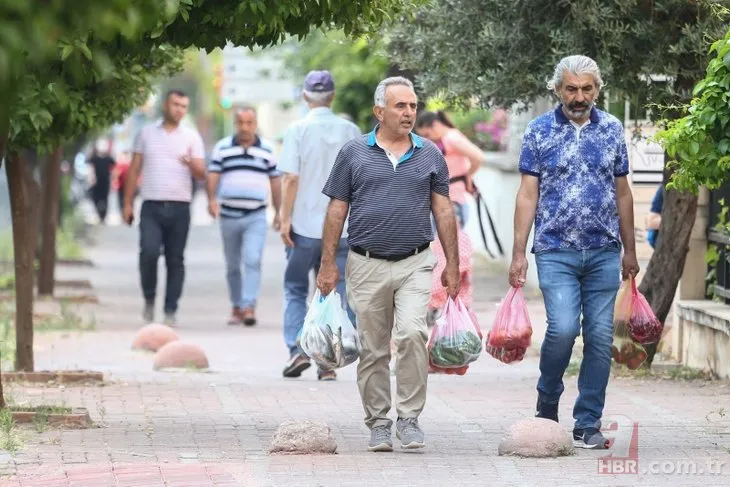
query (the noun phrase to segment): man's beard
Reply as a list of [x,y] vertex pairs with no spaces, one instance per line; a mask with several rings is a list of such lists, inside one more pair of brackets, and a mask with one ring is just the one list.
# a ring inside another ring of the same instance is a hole
[[586,102],[570,102],[566,107],[566,111],[571,117],[578,118],[583,118],[589,113],[593,106],[593,102],[588,103]]

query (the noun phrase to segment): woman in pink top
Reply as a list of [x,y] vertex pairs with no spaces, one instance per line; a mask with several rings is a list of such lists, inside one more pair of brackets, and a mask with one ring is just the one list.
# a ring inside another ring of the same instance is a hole
[[473,192],[472,178],[485,160],[485,156],[482,150],[474,144],[456,128],[444,113],[440,111],[434,112],[427,111],[420,114],[416,124],[417,133],[443,147],[442,151],[446,160],[451,182],[449,190],[450,197],[454,205],[456,214],[463,229],[467,217],[466,194]]

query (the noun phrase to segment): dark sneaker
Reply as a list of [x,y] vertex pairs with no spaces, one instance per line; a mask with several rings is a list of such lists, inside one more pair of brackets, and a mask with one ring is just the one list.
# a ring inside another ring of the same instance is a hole
[[391,436],[391,429],[387,426],[377,426],[371,429],[371,438],[368,446],[368,450],[374,452],[389,452],[393,451],[393,446]]
[[417,418],[398,418],[396,425],[396,436],[401,442],[403,449],[417,449],[425,447],[424,434],[419,427]]
[[154,322],[154,303],[145,303],[142,316],[145,323],[148,324]]
[[605,438],[599,430],[593,428],[579,429],[577,428],[573,430],[573,443],[574,447],[588,449],[608,449],[610,446],[610,441]]
[[309,358],[302,354],[298,354],[293,356],[287,363],[283,372],[283,376],[287,378],[293,378],[300,377],[303,371],[307,369],[311,366],[311,362]]
[[335,381],[337,378],[336,372],[333,370],[322,369],[318,369],[317,373],[318,379],[318,380],[325,381]]
[[256,320],[255,313],[253,308],[245,308],[241,310],[241,318],[244,325],[249,326],[253,326],[256,324]]
[[535,417],[547,419],[557,422],[559,422],[558,413],[558,404],[552,404],[542,403],[538,400],[537,408],[536,412]]

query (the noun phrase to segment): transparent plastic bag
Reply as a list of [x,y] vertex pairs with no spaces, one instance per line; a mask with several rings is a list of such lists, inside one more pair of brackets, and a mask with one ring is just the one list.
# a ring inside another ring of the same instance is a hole
[[432,329],[428,344],[429,358],[429,364],[432,371],[437,372],[454,373],[461,375],[466,372],[468,364],[478,359],[482,349],[482,334],[474,316],[469,311],[458,296],[455,300],[448,298],[445,305],[443,315],[437,320],[435,325]]
[[632,306],[630,319],[628,321],[628,331],[631,337],[637,342],[643,345],[657,343],[662,337],[663,325],[656,317],[646,299],[637,289],[635,279],[631,278],[631,286]]
[[359,358],[360,350],[360,343],[358,335],[346,311],[342,305],[342,299],[336,291],[332,291],[325,297],[317,290],[307,312],[299,339],[300,346],[305,354],[321,367],[329,369],[342,368],[354,362]]
[[501,347],[493,347],[488,344],[490,335],[488,332],[485,344],[485,349],[488,354],[500,361],[506,364],[509,364],[521,361],[525,356],[527,349],[527,347],[517,346],[509,348]]
[[624,280],[620,286],[616,297],[614,309],[614,328],[620,323],[627,324],[631,318],[633,305],[632,292],[632,286],[633,278],[630,280]]
[[647,353],[643,346],[632,339],[628,329],[628,324],[625,320],[614,323],[614,330],[612,348],[612,357],[616,363],[623,364],[632,370],[638,369],[647,357]]
[[523,293],[521,288],[511,288],[500,304],[487,340],[487,346],[496,349],[502,348],[507,349],[528,349],[531,343],[532,329]]

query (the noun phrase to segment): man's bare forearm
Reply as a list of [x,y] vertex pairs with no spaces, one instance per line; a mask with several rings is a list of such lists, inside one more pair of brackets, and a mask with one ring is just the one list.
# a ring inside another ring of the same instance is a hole
[[220,174],[216,172],[217,173],[209,173],[207,177],[206,184],[206,188],[207,194],[209,201],[215,200],[217,196],[217,190],[220,179]]
[[191,162],[189,167],[191,172],[192,177],[197,180],[201,180],[205,178],[206,174],[206,164],[204,159],[193,159]]
[[337,250],[349,209],[349,203],[332,198],[329,203],[323,230],[322,253],[321,265],[334,265],[335,263]]
[[442,246],[447,263],[458,265],[459,260],[458,245],[456,218],[452,206],[449,200],[447,205],[440,204],[432,210],[436,224],[438,236]]
[[270,178],[270,186],[271,190],[272,204],[277,215],[279,214],[281,203],[282,190],[281,185],[281,177]]
[[633,198],[630,191],[627,191],[619,197],[617,202],[619,215],[619,229],[622,242],[626,252],[635,252],[634,214],[633,211]]
[[516,200],[516,207],[514,219],[514,231],[513,256],[524,256],[526,252],[527,243],[530,232],[535,219],[537,201],[537,197],[522,189],[518,192]]
[[141,167],[141,162],[135,158],[130,165],[124,187],[124,205],[132,205],[137,188],[138,179]]
[[291,219],[294,204],[298,190],[299,177],[297,175],[289,174],[284,174],[281,179],[281,209],[280,213],[282,219]]

